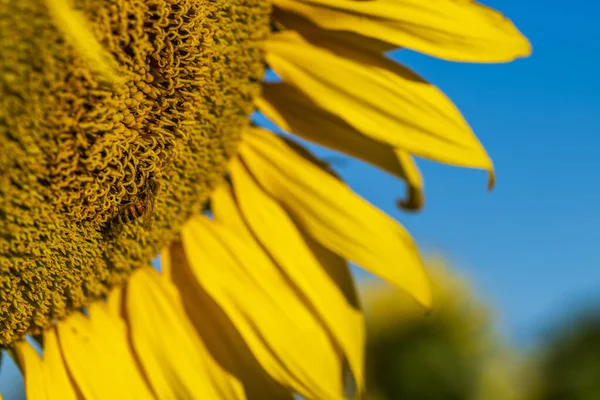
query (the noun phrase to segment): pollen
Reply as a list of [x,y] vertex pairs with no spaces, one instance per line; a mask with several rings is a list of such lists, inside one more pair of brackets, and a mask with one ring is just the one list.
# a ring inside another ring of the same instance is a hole
[[[235,153],[240,133],[248,123],[264,72],[263,41],[270,30],[270,2],[261,0],[75,0],[70,7],[109,58],[112,74],[103,74],[89,54],[68,33],[63,21],[40,0],[1,2],[0,8],[0,345],[7,345],[28,333],[35,334],[55,321],[105,295],[112,287],[122,284],[134,269],[147,263],[168,243],[191,214],[200,210],[218,181],[224,176],[228,159]],[[145,195],[149,186],[161,188],[154,195],[152,207],[138,207],[138,213],[152,212],[153,222],[149,228],[134,218],[118,217]]]

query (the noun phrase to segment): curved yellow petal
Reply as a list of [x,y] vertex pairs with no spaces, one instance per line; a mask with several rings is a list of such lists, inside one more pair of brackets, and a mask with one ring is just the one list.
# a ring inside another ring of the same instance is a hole
[[[492,162],[458,110],[442,92],[408,69],[382,56],[356,51],[352,52],[354,59],[341,57],[332,51],[313,46],[294,32],[281,32],[266,42],[267,59],[271,67],[286,81],[297,87],[319,107],[340,117],[364,135],[415,155],[448,164],[493,170]],[[328,43],[343,56],[345,49],[351,49],[351,43],[332,41]]]
[[52,400],[56,399],[67,400],[74,400],[78,399],[76,390],[69,378],[61,353],[55,331],[51,329],[44,332],[43,360],[41,359],[36,350],[30,344],[25,341],[17,343],[14,348],[14,353],[17,358],[17,362],[23,375],[25,384],[25,392],[28,400]]
[[121,396],[128,398],[152,398],[151,394],[135,364],[130,351],[127,348],[126,338],[120,335],[116,327],[107,315],[96,304],[93,315],[94,322],[78,312],[57,324],[57,331],[64,359],[70,374],[85,399],[94,399],[117,398]]
[[409,48],[432,56],[454,61],[475,62],[505,62],[531,54],[531,47],[528,41],[510,21],[497,11],[470,0],[382,0],[360,1],[318,0],[273,0],[274,4],[282,9],[304,16],[320,26],[328,29],[354,32],[399,46]]
[[431,296],[428,280],[417,248],[409,234],[395,221],[354,193],[344,184],[323,171],[297,154],[277,136],[260,129],[251,129],[245,136],[240,148],[240,154],[243,161],[255,178],[266,191],[282,205],[300,227],[328,249],[406,290],[425,306],[430,306]]
[[130,331],[132,344],[139,361],[157,398],[166,400],[177,399],[244,399],[243,389],[237,380],[225,371],[215,362],[184,313],[174,286],[150,268],[143,268],[133,273],[129,280],[125,295],[126,309],[126,318]]
[[[325,35],[341,38],[353,42],[355,46],[366,52],[381,54],[397,49],[397,46],[378,39],[347,30],[334,30],[324,29],[320,27],[312,21],[297,13],[287,11],[275,6],[272,13],[272,18],[286,30],[292,30],[298,32],[304,37],[307,31],[313,31],[318,30],[320,35],[327,34]],[[318,46],[322,45],[320,41],[315,41]]]
[[[122,381],[125,387],[121,390],[121,396],[128,393],[134,398],[154,398],[155,396],[148,385],[142,370],[134,356],[132,347],[130,346],[128,332],[122,317],[115,318],[108,310],[108,304],[97,302],[88,307],[89,318],[94,338],[110,368],[113,370],[111,379],[114,385],[117,381]],[[115,375],[120,375],[119,379],[112,377]],[[88,362],[93,361],[88,358]]]
[[[260,189],[237,160],[229,167],[239,205],[239,212],[228,186],[223,185],[215,190],[212,196],[213,214],[216,220],[230,226],[248,241],[257,240],[290,281],[309,303],[323,321],[348,358],[358,385],[358,390],[362,392],[364,384],[363,370],[364,356],[364,320],[355,287],[347,263],[337,255],[329,254],[316,243],[302,234],[283,209],[271,198]],[[244,224],[240,211],[253,234],[237,227]]]
[[283,81],[282,83],[263,83],[263,92],[261,97],[255,100],[256,107],[267,117],[285,131],[292,133],[304,139],[341,152],[369,163],[403,179],[408,185],[407,195],[402,203],[404,208],[408,210],[417,210],[422,208],[424,201],[422,177],[412,157],[406,151],[396,149],[384,143],[370,138],[362,134],[339,117],[319,107],[298,89]]
[[154,397],[146,383],[129,346],[128,338],[122,321],[112,317],[105,311],[106,305],[99,302],[88,307],[89,319],[81,314],[74,314],[58,324],[57,329],[63,355],[71,376],[85,398],[94,399],[125,397],[126,398],[150,398]]
[[[47,392],[50,388],[46,388],[45,375],[45,369],[42,360],[32,345],[25,341],[20,341],[14,347],[14,353],[16,357],[16,360],[23,375],[25,386],[25,390],[27,398],[33,400],[41,400],[47,398]],[[75,399],[74,395],[71,399]]]
[[404,150],[396,149],[395,152],[398,163],[403,166],[403,171],[406,176],[406,181],[411,183],[408,187],[408,193],[406,197],[397,201],[397,205],[402,209],[409,211],[418,211],[423,207],[425,200],[423,185],[423,180],[421,173],[412,156]]
[[182,238],[191,273],[197,281],[222,309],[234,325],[265,370],[276,380],[306,398],[327,400],[344,398],[341,378],[342,362],[325,329],[301,300],[286,278],[254,242],[245,240],[223,225],[202,216],[190,218],[182,231]]
[[181,297],[184,308],[196,331],[207,345],[215,359],[228,371],[241,381],[247,398],[254,399],[294,400],[293,394],[282,386],[274,381],[260,365],[235,327],[220,307],[206,292],[198,283],[194,277],[184,252],[183,245],[180,241],[173,241],[170,246],[161,252],[161,262],[164,274],[168,274],[170,280],[176,285]]
[[123,329],[127,330],[124,319],[125,305],[123,301],[124,295],[124,291],[123,287],[116,287],[111,290],[107,297],[104,309],[109,316],[115,321],[121,321],[118,323]]
[[94,36],[86,24],[85,18],[69,5],[69,1],[65,0],[43,0],[50,14],[54,19],[55,25],[65,36],[89,63],[89,67],[104,75],[107,78],[116,83],[122,82],[122,78],[117,73],[113,65],[115,63],[110,54],[101,45]]

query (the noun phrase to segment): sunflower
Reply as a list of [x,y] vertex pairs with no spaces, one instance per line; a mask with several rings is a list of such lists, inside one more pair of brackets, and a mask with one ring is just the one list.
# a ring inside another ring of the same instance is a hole
[[[399,205],[412,211],[423,206],[422,181],[413,156],[494,172],[491,161],[456,108],[437,88],[384,54],[398,46],[453,61],[505,62],[530,53],[530,45],[511,22],[495,11],[468,0],[102,0],[11,0],[0,2],[0,297],[0,343],[14,358],[23,374],[28,398],[292,399],[295,392],[308,399],[341,399],[350,376],[359,395],[363,394],[363,316],[347,262],[353,262],[402,288],[428,307],[431,301],[428,282],[413,240],[400,225],[351,191],[331,169],[295,141],[252,124],[250,116],[258,110],[288,133],[372,164],[406,181],[408,193]],[[283,80],[279,82],[262,83],[268,67]],[[160,252],[161,272],[150,267],[150,261]]]

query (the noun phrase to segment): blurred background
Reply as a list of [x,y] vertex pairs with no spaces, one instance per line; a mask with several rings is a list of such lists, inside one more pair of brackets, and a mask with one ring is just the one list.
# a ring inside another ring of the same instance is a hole
[[[436,310],[427,318],[399,293],[362,271],[355,269],[367,312],[369,340],[367,349],[369,400],[405,399],[458,400],[484,399],[561,400],[600,400],[600,233],[600,185],[596,184],[600,171],[600,81],[597,70],[600,47],[600,32],[597,27],[600,3],[584,0],[573,0],[567,3],[554,0],[487,0],[483,2],[510,17],[534,45],[533,57],[503,65],[452,64],[403,50],[389,56],[403,62],[440,87],[457,104],[494,160],[498,179],[494,192],[487,194],[485,172],[459,169],[419,160],[425,180],[426,206],[419,214],[407,214],[395,208],[395,200],[405,192],[402,183],[366,165],[309,145],[310,149],[332,161],[333,166],[356,191],[401,222],[410,231],[427,257],[436,290]],[[3,356],[0,377],[0,391],[6,399],[22,399],[21,379],[8,356]],[[406,308],[388,307],[392,304],[406,304]]]

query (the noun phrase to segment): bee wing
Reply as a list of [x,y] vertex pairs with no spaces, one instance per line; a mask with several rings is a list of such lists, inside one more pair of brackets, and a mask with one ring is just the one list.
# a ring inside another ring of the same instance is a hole
[[146,197],[145,202],[145,206],[146,210],[143,216],[142,226],[143,224],[144,229],[148,229],[150,228],[152,224],[152,220],[154,204],[155,194],[151,191],[150,190]]

